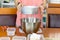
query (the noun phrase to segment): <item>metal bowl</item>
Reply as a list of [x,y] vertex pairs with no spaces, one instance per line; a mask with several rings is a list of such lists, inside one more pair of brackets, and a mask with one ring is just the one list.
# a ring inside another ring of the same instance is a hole
[[38,13],[38,7],[36,6],[23,6],[21,9],[21,13],[26,14],[34,14]]
[[22,27],[23,31],[27,34],[32,33],[36,33],[37,32],[39,28],[41,23],[39,19],[35,18],[26,18],[22,19]]

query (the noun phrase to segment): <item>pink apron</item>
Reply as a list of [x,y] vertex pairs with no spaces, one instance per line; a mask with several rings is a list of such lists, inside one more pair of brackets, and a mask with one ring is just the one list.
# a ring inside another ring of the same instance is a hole
[[[20,19],[29,17],[33,17],[31,16],[38,18],[38,19],[42,19],[42,16],[41,11],[40,9],[36,15],[27,15],[23,14],[17,10],[17,14],[16,25],[17,27],[21,26],[21,22]],[[18,1],[23,3],[23,5],[28,6],[40,6],[43,2],[43,0],[18,0]]]

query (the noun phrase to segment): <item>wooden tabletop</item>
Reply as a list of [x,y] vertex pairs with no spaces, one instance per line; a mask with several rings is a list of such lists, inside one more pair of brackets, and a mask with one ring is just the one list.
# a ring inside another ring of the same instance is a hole
[[[60,34],[60,28],[43,28],[43,33],[45,37],[48,37],[52,35],[52,34],[55,35],[55,34],[60,35],[59,32]],[[0,37],[3,36],[7,36],[7,32],[5,31],[3,32],[0,28]],[[21,36],[25,36],[25,33],[21,33],[17,30],[19,29],[16,30],[16,35]]]
[[43,31],[43,33],[45,37],[54,38],[59,38],[60,36],[60,28],[44,28]]
[[[43,33],[44,37],[53,38],[59,38],[60,36],[60,28],[43,28]],[[3,32],[0,28],[0,37],[6,37],[7,36],[7,32],[5,31]],[[16,34],[18,36],[25,36],[25,33],[22,33],[18,32],[18,28],[17,27]]]

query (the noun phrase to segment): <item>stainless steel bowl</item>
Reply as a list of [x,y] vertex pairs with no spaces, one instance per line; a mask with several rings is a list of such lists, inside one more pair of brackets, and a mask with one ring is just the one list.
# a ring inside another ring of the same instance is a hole
[[23,6],[21,9],[21,13],[26,14],[34,14],[38,13],[38,7],[36,6]]
[[35,18],[26,18],[22,19],[22,27],[23,31],[27,34],[32,33],[36,33],[37,32],[39,28],[41,23],[39,19]]

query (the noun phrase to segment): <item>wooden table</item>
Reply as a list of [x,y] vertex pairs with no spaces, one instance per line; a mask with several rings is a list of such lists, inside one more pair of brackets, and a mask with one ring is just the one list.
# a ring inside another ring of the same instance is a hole
[[[0,37],[8,36],[7,35],[7,31],[5,30],[4,32],[0,27]],[[19,28],[17,28],[16,31],[15,35],[20,36],[25,36],[25,33],[21,33],[19,32]]]
[[[53,38],[60,37],[60,28],[43,28],[43,34],[45,38],[48,37],[49,38]],[[0,28],[0,37],[6,37],[7,35],[6,31],[3,32],[3,30],[2,32]],[[16,35],[19,36],[25,36],[25,33],[21,33],[17,31],[19,30],[17,28]]]
[[43,31],[43,33],[45,37],[54,38],[60,38],[60,28],[44,28]]
[[[11,40],[12,40],[12,38],[13,36],[9,36],[7,35],[7,31],[5,31],[7,30],[3,31],[0,26],[0,37],[10,37]],[[15,33],[14,37],[15,35],[18,36],[26,36],[25,33],[21,33],[19,32],[19,28],[16,28],[16,33]]]

